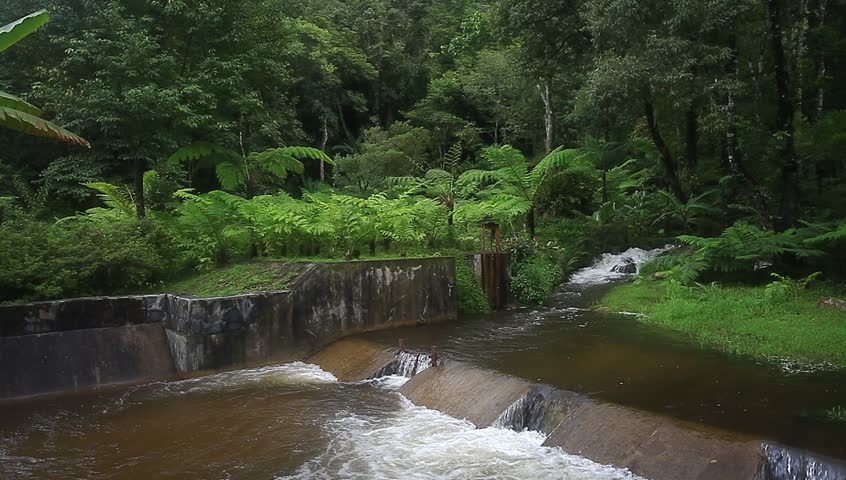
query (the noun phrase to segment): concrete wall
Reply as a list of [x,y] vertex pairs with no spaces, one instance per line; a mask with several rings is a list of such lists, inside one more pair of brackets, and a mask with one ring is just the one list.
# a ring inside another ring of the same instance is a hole
[[304,264],[290,291],[255,293],[219,298],[191,298],[167,294],[123,297],[102,297],[0,306],[0,399],[76,390],[110,384],[158,380],[246,366],[302,359],[342,336],[369,330],[450,320],[456,317],[454,258],[443,258]]
[[450,257],[317,264],[309,274],[302,276],[292,291],[293,333],[312,353],[337,339],[350,334],[384,328],[441,322],[457,318],[455,282],[455,259]]
[[219,370],[241,365],[251,365],[286,360],[297,356],[296,343],[293,333],[289,291],[283,291],[204,299],[169,296],[170,313],[165,321],[167,337],[177,370],[181,373]]

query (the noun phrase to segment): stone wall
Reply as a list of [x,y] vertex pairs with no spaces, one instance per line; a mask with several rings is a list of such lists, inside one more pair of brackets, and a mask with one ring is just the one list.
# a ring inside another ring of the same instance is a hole
[[153,381],[248,366],[302,359],[342,336],[369,330],[450,320],[457,316],[455,294],[455,266],[453,257],[303,264],[289,291],[255,293],[215,298],[195,298],[166,294],[141,296],[89,298],[0,306],[0,399],[77,390],[108,384]]

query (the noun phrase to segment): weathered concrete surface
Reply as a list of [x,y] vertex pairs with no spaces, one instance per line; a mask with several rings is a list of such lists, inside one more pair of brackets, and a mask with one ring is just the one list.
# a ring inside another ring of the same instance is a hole
[[[764,458],[760,440],[625,407],[598,402],[580,394],[560,390],[544,385],[533,385],[521,379],[455,362],[447,361],[444,366],[425,370],[408,381],[399,391],[414,403],[438,410],[453,417],[467,419],[480,428],[492,425],[507,411],[517,410],[516,419],[508,419],[507,426],[514,420],[514,429],[530,428],[551,433],[544,445],[560,447],[566,452],[583,456],[599,463],[628,468],[636,474],[654,480],[756,480],[763,466]],[[356,345],[359,350],[379,350],[377,346]]]
[[286,291],[202,299],[171,296],[169,301],[171,314],[166,318],[167,336],[176,367],[180,373],[188,374],[203,371],[224,369],[239,366],[288,360],[302,356],[296,345],[293,333],[291,314],[290,293]]
[[749,480],[755,477],[762,463],[761,441],[649,413],[642,412],[620,406],[589,401],[585,401],[573,407],[561,423],[548,438],[544,445],[561,447],[566,452],[583,456],[599,463],[624,467],[641,476],[654,480]]
[[400,392],[415,404],[437,410],[454,417],[468,420],[478,427],[489,427],[510,405],[527,394],[530,386],[526,381],[487,370],[480,369],[456,362],[445,362],[444,366],[427,369],[416,375],[400,388]]
[[330,372],[341,381],[359,381],[367,379],[380,370],[395,360],[395,349],[387,348],[374,343],[354,338],[349,338],[335,342],[307,359],[308,363],[316,364],[326,371]]
[[61,300],[0,306],[0,336],[4,337],[75,330],[155,323],[163,321],[167,314],[167,295],[147,295],[145,296],[110,297],[97,297]]
[[172,378],[175,372],[162,323],[67,331],[9,337],[0,337],[0,398],[23,397],[48,393],[74,391],[102,385],[138,382]]
[[[368,330],[449,320],[456,317],[454,258],[447,257],[335,263],[304,263],[279,266],[300,276],[293,280],[291,291],[271,292],[202,299],[167,294],[143,296],[85,298],[0,307],[0,398],[58,392],[114,383],[136,382],[166,378],[177,372],[183,376],[255,365],[300,360],[340,337]],[[40,361],[44,367],[33,371],[28,365]],[[137,338],[144,331],[148,337]]]
[[313,352],[341,337],[370,330],[445,321],[457,318],[455,283],[455,258],[442,257],[316,264],[313,270],[300,278],[292,290],[294,336],[306,343]]

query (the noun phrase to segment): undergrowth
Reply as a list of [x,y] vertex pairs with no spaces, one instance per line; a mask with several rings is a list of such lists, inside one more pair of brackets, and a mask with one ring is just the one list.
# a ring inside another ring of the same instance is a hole
[[615,311],[626,311],[644,314],[642,321],[686,333],[704,345],[718,348],[731,353],[766,359],[789,357],[798,361],[814,363],[823,362],[846,367],[846,316],[842,310],[819,308],[815,305],[820,296],[842,296],[842,289],[831,287],[815,287],[807,289],[787,288],[777,294],[762,286],[708,285],[697,284],[689,287],[675,281],[658,281],[642,279],[633,283],[616,286],[602,300],[603,306]]

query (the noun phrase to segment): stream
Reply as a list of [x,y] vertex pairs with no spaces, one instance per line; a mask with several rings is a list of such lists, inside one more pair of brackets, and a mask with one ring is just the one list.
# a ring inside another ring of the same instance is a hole
[[115,388],[84,395],[72,395],[6,405],[0,424],[0,478],[9,479],[363,479],[499,478],[504,479],[633,480],[637,478],[624,470],[606,467],[543,445],[544,436],[535,432],[516,432],[502,428],[476,429],[473,425],[426,408],[415,406],[395,391],[408,379],[392,375],[365,382],[344,383],[313,365],[298,363],[230,372],[190,380],[156,383],[124,389]]
[[434,344],[448,357],[564,389],[588,394],[595,398],[751,435],[846,459],[846,425],[820,419],[821,413],[839,405],[846,406],[846,371],[809,371],[791,363],[764,363],[702,347],[687,336],[641,322],[634,316],[590,309],[615,282],[622,281],[632,275],[612,271],[632,260],[637,264],[667,250],[647,251],[632,249],[617,255],[604,254],[593,266],[575,273],[569,282],[541,308],[516,308],[491,314],[468,317],[454,323],[369,333],[365,338],[387,344],[396,344],[401,337],[406,347],[427,350]]
[[[585,480],[638,479],[628,471],[600,465],[543,445],[544,435],[530,431],[517,432],[504,428],[476,429],[472,424],[411,403],[396,391],[408,378],[392,374],[364,382],[341,382],[315,365],[296,363],[222,373],[195,379],[100,389],[92,392],[4,403],[0,424],[0,479],[429,479],[546,479]],[[518,308],[492,314],[464,318],[454,323],[369,333],[364,338],[392,346],[402,338],[406,347],[427,350],[434,344],[447,357],[630,406],[763,437],[841,458],[846,457],[846,427],[817,420],[807,414],[846,404],[846,378],[842,372],[788,373],[779,368],[701,348],[681,335],[650,327],[631,316],[598,311],[589,308],[609,285],[630,275],[612,270],[628,257],[635,264],[661,251],[632,250],[618,256],[604,255],[593,267],[580,271],[544,308]],[[395,373],[411,375],[408,363]]]

